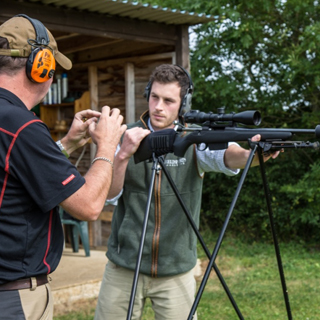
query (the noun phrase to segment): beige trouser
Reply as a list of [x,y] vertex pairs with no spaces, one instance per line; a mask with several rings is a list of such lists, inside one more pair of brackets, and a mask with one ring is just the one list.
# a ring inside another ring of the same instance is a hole
[[[187,320],[194,300],[194,296],[196,289],[196,283],[194,277],[193,270],[176,276],[155,278],[141,274],[140,273],[137,288],[131,320],[137,320],[141,319],[142,314],[146,298],[150,298],[155,315],[155,320]],[[127,316],[130,299],[133,283],[134,272],[130,270],[117,266],[109,261],[106,267],[101,286],[94,320],[125,320]],[[195,314],[193,320],[198,319]]]
[[48,282],[47,284],[39,286],[35,288],[31,289],[25,289],[19,290],[19,292],[21,303],[26,320],[49,320],[53,319],[53,301],[50,284]]

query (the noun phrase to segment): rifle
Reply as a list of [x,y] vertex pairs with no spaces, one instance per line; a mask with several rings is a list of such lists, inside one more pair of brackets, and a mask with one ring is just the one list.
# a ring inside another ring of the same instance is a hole
[[[315,129],[297,129],[265,128],[252,128],[238,127],[239,124],[258,126],[261,122],[261,116],[259,111],[247,111],[236,113],[225,114],[222,107],[217,114],[210,113],[205,113],[198,110],[191,110],[183,115],[183,123],[197,124],[188,127],[177,122],[174,129],[166,129],[151,133],[143,139],[137,151],[134,156],[135,163],[152,158],[153,152],[157,156],[172,152],[179,157],[183,157],[187,149],[193,144],[199,145],[203,144],[211,150],[219,150],[228,148],[228,142],[239,142],[249,141],[256,134],[261,134],[261,139],[258,143],[262,149],[265,156],[277,150],[288,148],[308,148],[319,149],[319,142],[299,141],[291,141],[292,137],[298,134],[314,135],[316,138],[320,138],[320,125],[317,125]],[[188,134],[178,135],[179,132],[184,133],[191,132]]]

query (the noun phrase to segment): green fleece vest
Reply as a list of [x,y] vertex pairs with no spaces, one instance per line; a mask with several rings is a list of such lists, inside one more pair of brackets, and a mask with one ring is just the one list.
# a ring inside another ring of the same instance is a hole
[[[176,275],[190,270],[195,266],[197,257],[196,245],[197,238],[181,206],[164,173],[161,169],[157,174],[153,188],[151,204],[140,270],[141,273],[157,277]],[[114,212],[111,228],[111,234],[108,241],[108,249],[107,256],[113,263],[131,270],[135,270],[143,226],[152,174],[153,162],[146,161],[135,164],[132,156],[129,162],[126,172],[123,193]],[[193,219],[198,226],[201,202],[203,180],[198,173],[194,146],[190,146],[183,158],[177,157],[171,153],[165,156],[165,165]],[[129,127],[146,127],[148,117],[146,113],[142,119]]]

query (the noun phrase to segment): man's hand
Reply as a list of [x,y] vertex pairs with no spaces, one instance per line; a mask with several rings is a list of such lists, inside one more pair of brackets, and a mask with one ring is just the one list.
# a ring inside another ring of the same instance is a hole
[[[279,150],[281,151],[277,151],[267,156],[264,155],[263,158],[264,162],[268,161],[271,157],[273,159],[277,158],[280,153],[280,152],[284,152],[284,150]],[[259,160],[258,155],[255,155],[251,166],[255,166],[259,165]],[[251,141],[255,142],[259,142],[261,140],[261,136],[258,134],[254,136],[253,136],[251,140]]]
[[124,183],[125,174],[130,157],[135,153],[144,137],[150,133],[150,130],[144,129],[137,127],[126,130],[125,134],[124,134],[120,149],[115,157],[114,162],[114,173],[111,187],[108,195],[108,199],[111,199],[119,195],[120,192],[123,187]]
[[[227,167],[231,169],[241,169],[245,167],[251,151],[234,144],[232,144],[226,149],[224,157],[224,162],[226,166]],[[263,156],[264,162],[270,159],[270,158],[274,159],[278,156],[280,152],[283,152],[283,151],[284,150],[278,151],[268,156]],[[258,154],[255,154],[255,156],[253,159],[251,166],[258,166],[259,164],[259,159]],[[251,140],[254,142],[257,142],[261,140],[261,135],[257,134],[257,135],[253,136]]]
[[150,134],[150,130],[137,127],[134,128],[130,129],[129,129],[125,132],[121,146],[118,156],[120,158],[123,160],[125,159],[129,159],[137,150],[142,140],[149,134]]
[[[77,114],[76,119],[77,123],[76,128],[80,127],[82,129],[76,130],[79,142],[88,139],[86,135],[88,131],[93,141],[97,145],[96,160],[107,160],[105,161],[95,161],[84,176],[85,182],[82,187],[62,202],[61,206],[71,214],[79,219],[88,220],[96,220],[102,211],[109,191],[113,176],[113,161],[116,148],[122,135],[126,129],[126,125],[122,125],[123,117],[120,113],[120,110],[116,108],[111,110],[109,106],[104,106],[100,114],[90,112]],[[92,116],[84,122],[84,117]],[[99,117],[99,121],[96,121]]]
[[120,110],[116,108],[111,110],[109,106],[104,106],[103,108],[98,122],[92,121],[89,125],[89,133],[93,141],[97,146],[97,155],[101,153],[103,157],[107,154],[113,157],[117,146],[123,133],[124,133],[127,127],[122,124],[124,116],[120,115]]
[[78,148],[83,146],[89,141],[90,137],[88,130],[90,124],[97,122],[101,114],[100,112],[88,109],[87,110],[81,111],[75,114],[72,124],[66,136],[60,140],[68,154],[70,154]]

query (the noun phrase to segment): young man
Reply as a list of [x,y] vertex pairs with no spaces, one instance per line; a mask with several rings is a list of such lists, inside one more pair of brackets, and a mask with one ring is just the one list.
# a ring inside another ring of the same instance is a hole
[[[114,177],[108,198],[120,197],[113,216],[112,229],[108,244],[107,256],[109,260],[106,267],[101,287],[95,316],[95,320],[121,320],[126,319],[133,282],[133,277],[136,265],[152,170],[152,162],[146,161],[135,164],[132,156],[136,151],[142,139],[151,132],[174,127],[173,123],[191,103],[192,85],[190,77],[182,67],[171,65],[161,65],[154,70],[146,91],[150,109],[142,115],[139,121],[129,126],[124,135],[121,146],[115,158]],[[156,175],[147,229],[132,317],[133,320],[140,319],[146,298],[150,297],[156,319],[186,320],[193,303],[196,285],[192,270],[196,263],[197,256],[196,243],[196,236],[161,169]],[[200,151],[194,146],[190,146],[183,158],[179,158],[170,153],[165,156],[165,164],[195,222],[199,223],[203,179],[204,171],[216,171],[231,175],[237,174],[246,164],[250,152],[233,143],[225,150],[213,151],[208,150]],[[251,139],[258,142],[261,136],[257,135]],[[254,165],[258,165],[258,159],[254,159]]]
[[[60,141],[58,146],[51,138],[50,133],[45,124],[29,110],[42,101],[51,85],[56,61],[65,69],[70,69],[72,65],[70,60],[59,52],[56,42],[50,32],[39,21],[20,14],[8,20],[0,26],[0,240],[0,318],[8,320],[37,319],[53,319],[53,305],[47,275],[54,271],[60,260],[63,248],[63,233],[58,210],[58,204],[77,218],[85,220],[95,220],[102,210],[112,179],[114,153],[126,126],[122,124],[123,118],[117,109],[111,110],[107,105],[102,109],[102,113],[89,110],[83,111],[76,114],[71,128],[67,136]],[[65,155],[86,143],[88,139],[89,133],[97,146],[96,157],[85,177],[81,176]]]

